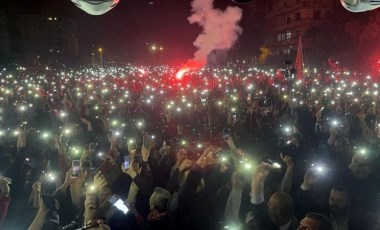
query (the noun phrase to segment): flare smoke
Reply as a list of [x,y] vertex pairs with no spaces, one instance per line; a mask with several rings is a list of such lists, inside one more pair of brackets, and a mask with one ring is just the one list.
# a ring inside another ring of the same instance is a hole
[[195,67],[203,67],[207,62],[207,58],[210,53],[215,50],[228,50],[233,46],[242,32],[242,28],[238,24],[242,16],[242,10],[238,7],[227,7],[225,11],[213,8],[213,0],[194,0],[192,3],[192,14],[188,19],[191,24],[196,23],[203,27],[203,31],[196,39],[193,44],[199,49],[194,53],[194,58],[187,62],[186,66]]

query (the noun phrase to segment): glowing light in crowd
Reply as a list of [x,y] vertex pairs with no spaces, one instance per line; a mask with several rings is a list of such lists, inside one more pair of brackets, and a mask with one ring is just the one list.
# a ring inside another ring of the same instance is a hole
[[176,74],[176,78],[179,80],[181,80],[183,78],[184,74],[190,71],[190,68],[183,68],[179,70]]

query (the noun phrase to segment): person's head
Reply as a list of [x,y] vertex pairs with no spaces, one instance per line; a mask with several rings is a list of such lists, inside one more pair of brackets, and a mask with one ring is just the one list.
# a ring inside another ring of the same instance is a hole
[[83,162],[80,167],[81,171],[81,174],[86,178],[90,177],[91,175],[91,169],[92,165],[91,161],[87,160],[83,161]]
[[[186,181],[188,175],[190,171],[188,168],[186,171],[182,172],[181,173],[178,179],[178,182],[180,186],[183,186]],[[205,183],[203,177],[198,185],[197,189],[197,193],[198,192],[202,191],[205,186]]]
[[297,230],[330,230],[331,228],[329,219],[325,216],[317,213],[307,213],[304,218],[300,221],[299,228],[298,226]]
[[340,216],[346,214],[348,209],[349,201],[349,197],[348,192],[346,188],[342,186],[335,186],[331,189],[329,197],[329,205],[331,214],[338,216]]
[[170,192],[162,188],[158,187],[156,187],[152,195],[151,194],[149,202],[150,204],[150,210],[155,210],[161,213],[166,212],[168,209],[168,203],[171,198],[171,196]]
[[292,219],[294,214],[293,211],[294,206],[293,204],[293,200],[290,195],[280,192],[275,192],[270,198],[268,202],[268,212],[271,218],[277,226],[280,226],[288,222]]
[[349,150],[350,144],[349,146],[349,141],[345,138],[339,138],[335,141],[334,145],[337,152],[343,154],[347,154],[347,153]]
[[349,168],[353,174],[355,178],[361,180],[365,180],[369,175],[371,171],[370,164],[370,159],[366,157],[361,156],[357,154],[355,154],[352,158]]
[[41,198],[43,202],[43,203],[49,211],[54,212],[55,212],[59,210],[59,204],[57,200],[51,195],[42,195]]

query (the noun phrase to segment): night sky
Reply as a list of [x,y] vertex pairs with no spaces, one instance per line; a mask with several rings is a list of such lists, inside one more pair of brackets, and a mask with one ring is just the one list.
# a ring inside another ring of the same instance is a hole
[[[75,6],[70,0],[14,0],[10,1],[0,1],[0,8],[13,15],[34,13],[55,16],[63,15],[77,20],[80,52],[81,60],[89,60],[92,53],[96,53],[100,47],[104,50],[103,55],[107,58],[120,60],[124,62],[145,63],[152,60],[153,54],[149,45],[154,43],[165,48],[162,53],[155,52],[155,60],[162,58],[163,62],[169,64],[180,64],[193,57],[195,50],[193,42],[201,31],[199,25],[191,24],[186,20],[191,14],[191,0],[121,0],[117,6],[106,14],[99,16],[89,15]],[[265,8],[266,0],[256,0],[251,4],[238,5],[243,11],[243,17],[240,23],[243,31],[234,47],[228,53],[228,59],[242,58],[247,60],[260,54],[259,48],[263,45],[263,37],[265,26]],[[363,14],[350,13],[340,6],[339,0],[335,0],[336,4],[333,15],[343,15],[340,22],[330,23],[330,30],[334,31],[334,37],[340,42],[343,38],[337,37],[336,26],[343,30],[347,26],[343,24],[350,21],[367,24],[367,18],[372,14],[376,14],[377,10]],[[238,6],[230,0],[213,0],[217,8],[224,9],[228,6]],[[356,37],[366,35],[360,31],[356,30]],[[325,38],[326,42],[335,47],[330,38]],[[371,40],[361,39],[366,44],[373,44]],[[318,39],[327,35],[317,33]],[[355,45],[346,45],[351,49]],[[364,26],[357,26],[360,30]],[[369,28],[370,32],[374,30]]]
[[[15,1],[3,1],[0,6],[13,14],[24,13],[51,14],[65,15],[76,19],[78,24],[80,43],[80,55],[85,56],[89,55],[99,47],[103,48],[105,56],[117,56],[125,60],[132,60],[143,61],[147,58],[151,58],[152,53],[146,43],[154,43],[164,47],[163,58],[167,63],[176,63],[183,62],[192,57],[195,49],[192,43],[200,32],[201,28],[196,25],[190,25],[186,18],[190,15],[190,0],[120,0],[119,4],[112,10],[105,14],[100,16],[95,16],[89,15],[74,6],[70,0],[17,0]],[[243,33],[240,37],[238,42],[230,52],[230,56],[235,56],[246,57],[253,53],[257,53],[262,39],[258,34],[262,33],[260,23],[263,19],[257,14],[252,14],[252,6],[246,5],[239,5],[243,10],[243,18],[240,24],[243,28]],[[215,0],[215,5],[219,8],[223,9],[229,5],[237,5],[229,0]]]

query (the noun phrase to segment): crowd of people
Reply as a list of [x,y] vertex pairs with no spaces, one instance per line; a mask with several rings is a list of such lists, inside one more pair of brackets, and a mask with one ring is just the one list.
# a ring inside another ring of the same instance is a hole
[[223,68],[209,67],[186,73],[182,79],[176,79],[177,68],[165,66],[153,67],[136,66],[84,67],[78,68],[31,70],[20,67],[0,71],[0,218],[0,229],[19,230],[92,229],[172,229],[343,230],[380,230],[380,216],[379,149],[380,127],[378,85],[374,78],[346,71],[333,72],[314,69],[305,70],[303,78],[298,80],[288,70],[264,71],[248,66],[241,62]]

